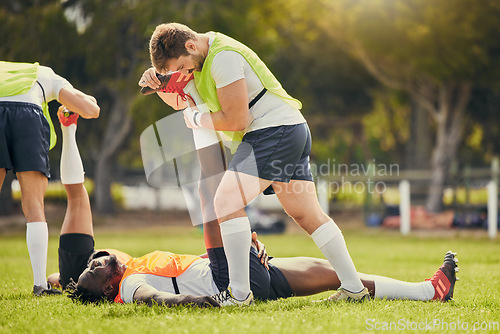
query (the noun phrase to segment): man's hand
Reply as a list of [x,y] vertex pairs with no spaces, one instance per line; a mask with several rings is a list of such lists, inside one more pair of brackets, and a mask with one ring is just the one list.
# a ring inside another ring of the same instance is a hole
[[210,296],[201,296],[183,295],[179,295],[180,299],[178,305],[188,305],[205,308],[206,307],[220,307],[220,304],[216,301]]
[[189,106],[183,110],[184,118],[186,125],[188,128],[195,129],[201,127],[201,117],[202,113],[200,113],[197,109],[193,109]]
[[157,77],[156,73],[157,73],[154,67],[151,67],[144,72],[138,84],[139,86],[144,87],[149,87],[155,90],[156,89],[160,87],[161,83],[161,82]]
[[265,245],[257,239],[257,233],[253,231],[252,236],[252,242],[254,246],[257,250],[258,252],[258,256],[260,259],[262,264],[269,270],[269,257],[266,250]]

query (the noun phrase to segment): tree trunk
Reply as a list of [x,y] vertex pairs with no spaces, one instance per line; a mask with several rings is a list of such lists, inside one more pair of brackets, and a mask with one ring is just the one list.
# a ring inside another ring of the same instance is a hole
[[411,104],[410,127],[410,136],[405,151],[405,167],[403,168],[422,170],[430,169],[430,163],[432,152],[432,144],[433,144],[431,131],[428,114],[416,103],[412,100]]
[[111,192],[111,186],[113,179],[114,172],[116,168],[116,158],[120,148],[127,138],[132,128],[132,121],[128,111],[128,105],[123,98],[118,95],[118,93],[114,93],[114,102],[111,113],[97,161],[95,173],[94,198],[94,202],[93,206],[96,213],[103,214],[111,214],[115,212],[115,207]]
[[435,117],[437,129],[436,132],[436,144],[433,153],[431,163],[432,171],[431,180],[426,205],[427,210],[431,212],[440,212],[443,207],[442,199],[448,176],[450,169],[451,163],[455,160],[459,145],[463,136],[463,122],[465,111],[471,95],[471,84],[461,84],[459,85],[442,85],[440,88],[438,104],[439,106]]
[[12,182],[14,179],[14,175],[12,172],[8,172],[5,177],[1,190],[0,195],[0,216],[7,216],[12,214],[13,209],[12,186]]
[[431,212],[438,212],[442,210],[442,198],[451,163],[456,157],[458,146],[462,139],[463,125],[465,110],[471,98],[471,92],[472,84],[468,82],[448,82],[438,83],[432,78],[422,75],[415,75],[409,80],[402,78],[397,75],[393,76],[384,71],[374,63],[359,43],[353,47],[356,53],[369,72],[373,74],[376,78],[389,87],[409,92],[413,99],[422,109],[427,111],[434,118],[437,127],[436,134],[436,140],[431,161],[432,172],[430,186],[426,202],[426,208]]

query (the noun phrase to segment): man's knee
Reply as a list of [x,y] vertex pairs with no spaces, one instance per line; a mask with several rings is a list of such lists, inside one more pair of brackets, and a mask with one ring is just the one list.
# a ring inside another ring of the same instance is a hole
[[234,191],[226,191],[222,188],[223,189],[218,189],[215,195],[214,202],[215,213],[216,213],[218,219],[228,216],[235,213],[240,210],[244,209],[245,205],[241,193]]

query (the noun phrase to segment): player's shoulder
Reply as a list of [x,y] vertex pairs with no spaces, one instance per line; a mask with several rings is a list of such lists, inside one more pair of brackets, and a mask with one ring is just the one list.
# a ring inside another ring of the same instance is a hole
[[244,57],[238,52],[234,50],[223,50],[219,52],[214,56],[214,62],[217,61],[222,61],[220,62],[234,60],[236,59],[239,60],[243,59],[244,61]]
[[212,75],[219,73],[226,73],[226,72],[236,68],[243,69],[246,61],[244,57],[238,52],[233,50],[224,50],[215,55],[213,60],[211,69]]
[[45,76],[50,77],[56,75],[55,71],[50,67],[49,66],[41,65],[39,67],[39,76]]

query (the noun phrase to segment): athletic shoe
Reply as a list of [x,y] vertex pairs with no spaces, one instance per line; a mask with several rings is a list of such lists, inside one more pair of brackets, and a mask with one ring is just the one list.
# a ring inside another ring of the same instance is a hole
[[249,306],[253,304],[254,298],[253,294],[250,290],[250,292],[247,297],[243,300],[240,300],[236,299],[232,294],[230,286],[228,289],[224,290],[217,294],[212,296],[212,298],[216,300],[222,307],[227,306],[233,306],[233,305],[241,307],[245,306]]
[[333,302],[337,302],[343,300],[350,302],[362,302],[368,300],[370,300],[369,290],[365,287],[365,288],[360,291],[361,292],[355,293],[351,292],[343,288],[339,288],[336,293],[325,300],[326,301]]
[[79,118],[79,114],[70,111],[66,108],[62,106],[58,109],[57,115],[59,120],[59,121],[62,125],[67,127],[68,126],[72,124],[77,124],[77,119]]
[[457,265],[458,260],[455,256],[458,254],[451,251],[448,251],[445,256],[443,264],[436,272],[432,278],[426,280],[431,282],[435,290],[435,294],[432,300],[438,300],[446,302],[452,300],[453,296],[455,282],[459,279],[455,276],[459,269]]
[[42,287],[43,286],[34,285],[33,290],[33,294],[36,296],[46,296],[61,295],[62,293],[62,291],[58,290],[53,288],[50,283],[47,282],[48,286],[48,288],[47,289]]
[[157,73],[157,77],[161,82],[160,87],[156,89],[153,89],[149,87],[142,87],[140,92],[144,95],[149,95],[153,93],[158,92],[177,93],[184,99],[185,94],[183,90],[189,81],[194,78],[192,74],[186,76],[179,72],[175,71],[176,72],[168,72],[165,76]]

